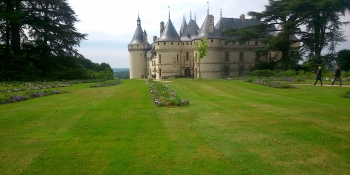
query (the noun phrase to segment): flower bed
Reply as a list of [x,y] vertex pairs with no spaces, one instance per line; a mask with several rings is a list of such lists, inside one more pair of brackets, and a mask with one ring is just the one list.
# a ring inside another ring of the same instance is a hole
[[253,77],[250,77],[243,79],[243,81],[248,82],[255,83],[253,84],[258,84],[271,87],[278,88],[289,88],[296,89],[297,87],[293,85],[280,83],[279,82],[275,82],[274,79],[268,78],[259,78]]
[[153,81],[152,79],[148,79],[145,83],[149,85],[150,93],[154,96],[152,97],[156,106],[185,106],[189,105],[189,100],[185,99],[183,99],[177,95],[175,91],[174,91],[166,85],[162,84],[163,83]]
[[24,91],[35,90],[49,89],[54,88],[67,87],[71,86],[71,83],[67,82],[64,83],[55,81],[57,82],[48,82],[30,83],[19,83],[7,84],[3,83],[1,84],[0,93],[8,93]]
[[2,104],[18,102],[30,99],[37,98],[41,97],[46,96],[57,94],[67,93],[67,91],[55,90],[42,90],[40,91],[32,92],[28,92],[21,94],[17,94],[7,95],[1,98],[0,100],[0,104]]
[[117,80],[119,81],[105,82],[103,82],[95,84],[90,85],[90,88],[103,87],[112,86],[116,85],[121,84],[121,81]]

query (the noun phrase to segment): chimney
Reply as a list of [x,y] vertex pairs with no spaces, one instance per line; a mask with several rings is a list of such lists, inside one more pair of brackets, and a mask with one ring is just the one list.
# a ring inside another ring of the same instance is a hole
[[162,20],[160,23],[160,37],[163,32],[164,30],[164,22]]
[[245,19],[245,15],[243,14],[240,15],[240,19],[243,23]]
[[154,43],[157,39],[157,36],[153,36],[153,41]]

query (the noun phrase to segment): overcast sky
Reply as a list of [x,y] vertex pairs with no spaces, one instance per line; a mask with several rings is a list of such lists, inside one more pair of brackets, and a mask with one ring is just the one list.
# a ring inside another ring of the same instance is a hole
[[[79,32],[88,34],[87,40],[83,41],[80,46],[79,52],[87,58],[94,62],[99,63],[106,62],[113,68],[129,68],[128,51],[127,46],[130,42],[136,29],[138,12],[140,16],[142,28],[146,30],[148,35],[148,40],[151,44],[153,36],[159,37],[159,23],[162,21],[167,22],[169,10],[167,6],[170,6],[171,14],[171,19],[177,31],[180,29],[184,13],[188,23],[190,16],[190,11],[192,11],[192,20],[196,16],[197,24],[201,27],[207,13],[207,0],[174,0],[170,1],[160,0],[100,0],[96,1],[78,0],[68,0],[68,2],[76,13],[80,21],[76,25]],[[209,3],[210,14],[214,15],[216,23],[220,17],[220,8],[222,8],[223,17],[230,17],[239,18],[240,14],[245,14],[247,18],[251,18],[246,14],[250,11],[256,11],[260,12],[264,10],[264,5],[268,4],[268,0],[211,0]],[[346,49],[350,49],[350,25],[343,28],[348,41],[338,46],[337,50]],[[350,21],[350,15],[347,15],[342,21]]]

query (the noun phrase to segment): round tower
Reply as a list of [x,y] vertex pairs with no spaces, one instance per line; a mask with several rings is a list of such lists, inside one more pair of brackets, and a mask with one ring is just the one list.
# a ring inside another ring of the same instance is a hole
[[181,59],[181,41],[179,36],[171,20],[170,19],[170,15],[169,13],[169,18],[167,24],[163,30],[163,25],[161,22],[161,33],[160,38],[155,41],[155,49],[157,54],[156,57],[156,78],[159,79],[175,76],[180,76],[181,74],[181,67],[180,63]]
[[147,41],[147,33],[141,29],[141,21],[139,17],[138,16],[137,23],[137,27],[132,40],[129,44],[128,47],[129,54],[130,72],[130,79],[142,79],[147,78],[147,59],[146,54],[149,47],[149,43]]
[[207,15],[207,16],[196,38],[195,37],[195,42],[201,42],[201,39],[205,38],[207,39],[208,49],[208,55],[201,59],[200,63],[197,58],[198,56],[198,52],[196,51],[194,52],[195,62],[195,77],[199,77],[209,79],[215,79],[222,78],[223,68],[221,62],[222,64],[222,42],[219,35],[218,31],[215,29],[214,24],[214,16],[212,15]]

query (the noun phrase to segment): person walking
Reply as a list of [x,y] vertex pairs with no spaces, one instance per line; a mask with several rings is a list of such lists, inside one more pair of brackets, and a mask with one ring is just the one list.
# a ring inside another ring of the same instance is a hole
[[316,74],[316,81],[313,85],[315,86],[317,83],[319,79],[321,83],[321,87],[323,85],[322,82],[322,70],[320,66],[319,65],[318,70]]
[[339,79],[340,85],[338,86],[342,86],[342,81],[340,77],[341,75],[341,71],[339,66],[336,66],[336,68],[334,78],[332,82],[332,86],[333,86],[335,81],[337,80],[335,79]]

